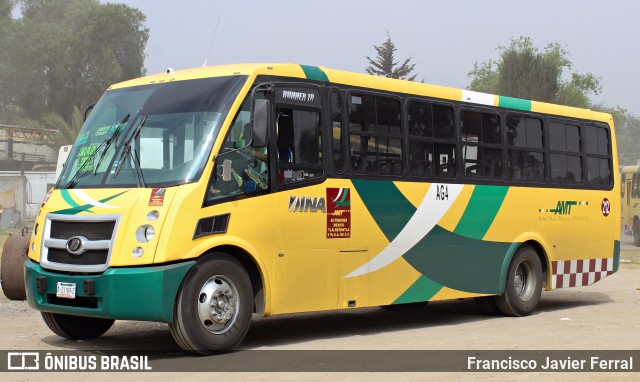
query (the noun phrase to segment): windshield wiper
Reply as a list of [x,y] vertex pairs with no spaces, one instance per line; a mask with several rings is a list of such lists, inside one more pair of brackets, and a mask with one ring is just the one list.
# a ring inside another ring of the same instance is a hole
[[[106,155],[106,153],[111,144],[116,141],[121,132],[124,128],[130,117],[130,114],[127,114],[121,122],[117,125],[115,130],[111,137],[103,141],[96,149],[91,155],[92,156],[88,158],[83,162],[74,175],[64,188],[68,189],[72,187],[81,179],[87,175],[91,171],[82,172],[89,162],[93,163],[98,152],[103,149],[102,155],[95,166],[93,172],[95,176],[96,173],[99,166]],[[80,176],[81,172],[83,174]]]
[[[116,178],[123,166],[124,161],[131,150],[131,146],[139,134],[141,129],[146,122],[148,116],[144,116],[130,137],[126,142],[121,155],[118,160],[113,176],[114,180]],[[136,180],[139,186],[145,187],[144,180],[141,171],[139,161],[134,158],[134,172],[136,176]]]

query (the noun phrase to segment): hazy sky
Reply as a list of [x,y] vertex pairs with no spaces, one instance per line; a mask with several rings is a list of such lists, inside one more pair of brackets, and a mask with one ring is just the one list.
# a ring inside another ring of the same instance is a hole
[[569,51],[574,71],[593,74],[602,78],[603,92],[598,96],[592,97],[595,101],[623,107],[636,114],[640,114],[640,97],[635,93],[640,87],[639,63],[640,1],[634,0],[486,0],[392,1],[370,0],[279,1],[149,0],[114,0],[137,8],[146,14],[150,37],[147,46],[146,68],[149,74],[163,71],[168,67],[179,69],[203,66],[216,25],[220,21],[208,59],[207,65],[250,62],[274,62],[297,63],[363,72],[367,64],[365,56],[376,56],[372,45],[384,42],[388,30],[396,45],[398,58],[413,57],[418,77],[428,83],[462,88],[470,84],[468,73],[475,63],[497,58],[496,47],[508,44],[510,37],[529,36],[540,49],[549,42],[559,42]]

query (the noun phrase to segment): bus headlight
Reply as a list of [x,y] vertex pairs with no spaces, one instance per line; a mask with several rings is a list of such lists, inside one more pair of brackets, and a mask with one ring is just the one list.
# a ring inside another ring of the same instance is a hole
[[143,256],[144,252],[143,248],[139,247],[135,247],[132,252],[132,256],[136,258],[139,258]]
[[153,210],[147,214],[147,220],[151,222],[157,220],[160,216],[160,215],[159,211],[155,210]]
[[135,236],[136,236],[136,240],[141,243],[145,243],[151,241],[155,235],[155,229],[150,225],[144,225],[137,228]]

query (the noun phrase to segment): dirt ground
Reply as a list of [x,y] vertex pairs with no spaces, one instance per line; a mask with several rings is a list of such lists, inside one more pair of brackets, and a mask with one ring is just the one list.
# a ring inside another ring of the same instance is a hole
[[[417,312],[392,312],[377,308],[358,309],[346,311],[288,315],[266,318],[255,318],[241,349],[276,350],[575,350],[640,350],[640,249],[632,245],[629,237],[625,237],[622,246],[620,271],[589,287],[561,289],[543,293],[538,310],[530,316],[518,318],[491,316],[480,310],[473,300],[436,302]],[[46,327],[38,312],[31,310],[25,302],[9,301],[0,293],[0,350],[16,351],[37,350],[140,350],[161,349],[178,353],[179,349],[174,343],[165,324],[127,321],[118,322],[101,338],[88,341],[69,341],[56,336]],[[522,381],[537,378],[548,380],[592,381],[609,380],[640,381],[639,373],[343,373],[211,373],[95,373],[84,375],[72,373],[46,373],[47,381],[67,381],[76,378],[89,378],[96,380],[131,379],[152,381],[161,378],[196,381],[223,378],[227,381],[264,381],[268,380],[297,381],[302,379],[309,381],[332,379],[362,381],[419,381],[431,379],[450,380],[505,380]],[[0,373],[1,380],[35,380],[45,377],[43,373]]]

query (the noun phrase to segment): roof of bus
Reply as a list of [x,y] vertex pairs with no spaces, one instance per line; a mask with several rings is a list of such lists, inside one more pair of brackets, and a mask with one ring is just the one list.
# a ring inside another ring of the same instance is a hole
[[293,64],[256,63],[252,64],[237,64],[205,67],[174,71],[169,68],[166,73],[157,74],[139,78],[113,85],[108,89],[115,89],[157,83],[187,80],[201,78],[235,75],[245,75],[249,76],[264,75],[303,78],[330,83],[341,84],[387,91],[431,97],[480,105],[494,106],[518,110],[543,113],[599,121],[613,125],[613,120],[610,114],[583,109],[541,102],[502,96],[409,81],[393,79],[365,74],[337,70],[321,67]]

